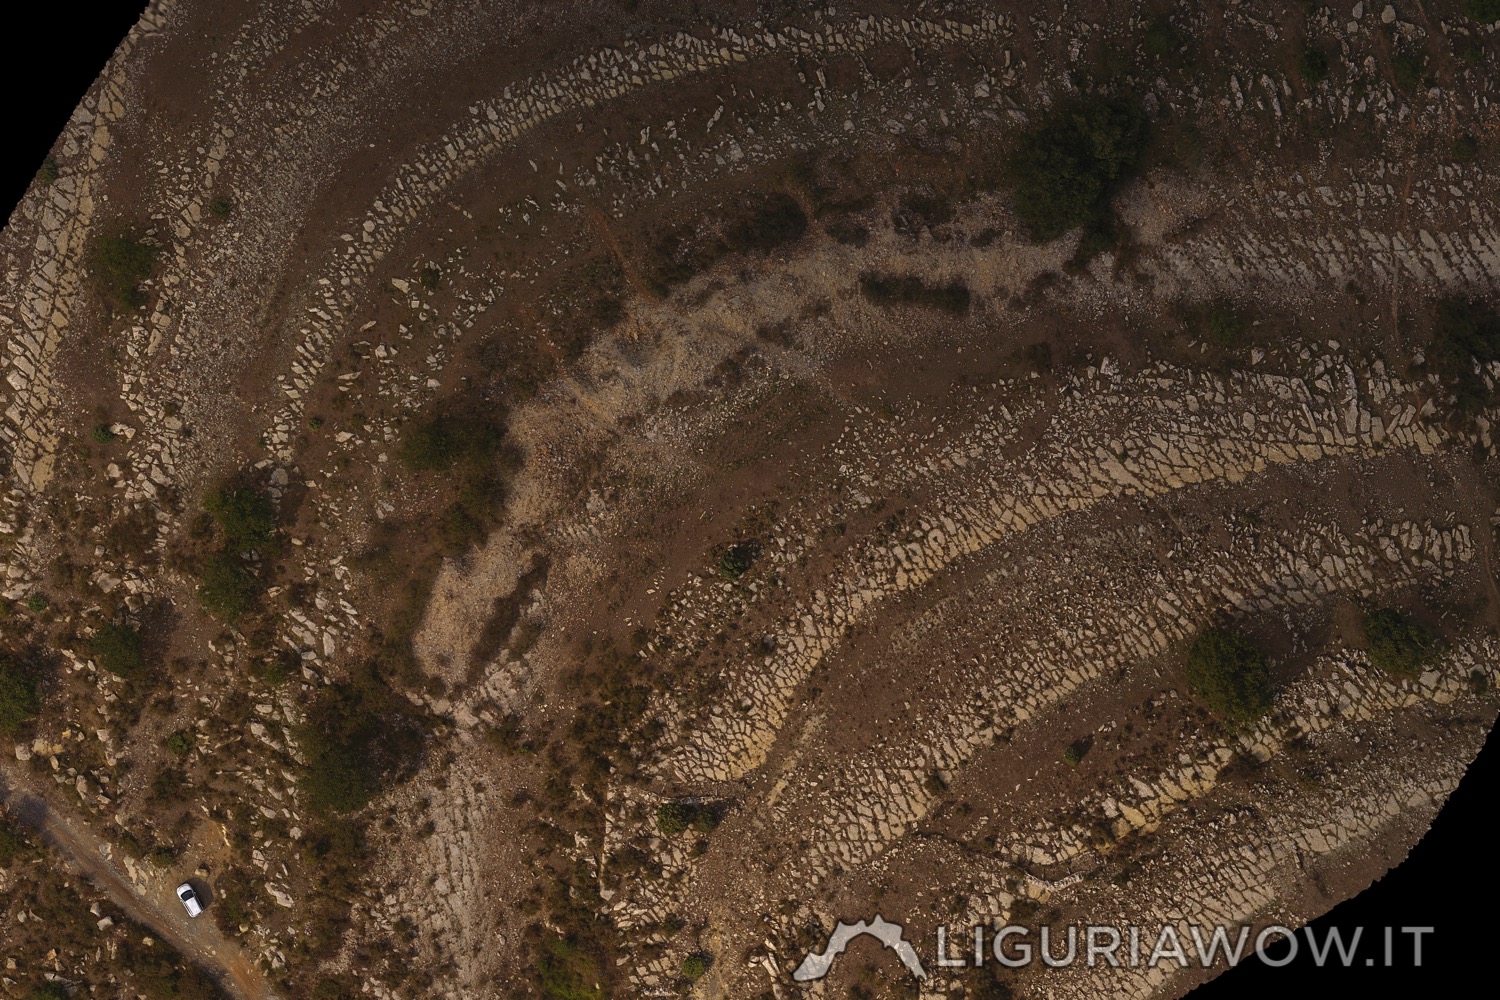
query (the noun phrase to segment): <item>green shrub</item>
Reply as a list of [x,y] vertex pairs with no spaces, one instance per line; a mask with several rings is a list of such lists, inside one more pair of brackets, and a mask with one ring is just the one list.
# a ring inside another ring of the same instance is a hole
[[495,453],[503,437],[503,429],[488,421],[447,413],[440,413],[406,429],[397,454],[410,468],[422,471],[445,471],[465,461],[470,461]]
[[101,445],[106,445],[112,442],[116,436],[109,424],[102,423],[95,426],[92,431],[92,437],[95,442]]
[[752,199],[746,212],[734,220],[725,230],[729,250],[739,252],[755,251],[766,252],[800,239],[806,232],[808,224],[807,217],[798,203],[786,194],[775,193],[758,199]]
[[1178,51],[1184,43],[1182,35],[1172,23],[1168,15],[1162,14],[1152,19],[1148,26],[1143,39],[1143,47],[1147,54],[1158,57],[1165,57]]
[[20,832],[4,814],[0,814],[0,868],[7,868],[17,859],[29,852],[30,846]]
[[710,956],[700,953],[685,956],[681,966],[681,975],[689,981],[695,981],[703,977],[707,972],[711,964]]
[[1436,640],[1427,628],[1396,609],[1382,607],[1367,614],[1363,622],[1369,659],[1373,665],[1390,674],[1408,678],[1417,677],[1436,649]]
[[211,200],[208,207],[211,215],[220,220],[227,219],[233,212],[234,208],[234,204],[228,197],[220,196]]
[[244,554],[256,549],[264,548],[270,541],[275,525],[275,509],[269,497],[260,491],[246,487],[234,488],[225,485],[205,498],[204,507],[214,519],[223,534],[227,551]]
[[739,542],[721,549],[716,561],[719,572],[728,579],[734,580],[744,575],[751,567],[760,554],[761,546],[753,540]]
[[1500,0],[1466,0],[1465,10],[1469,17],[1482,24],[1492,24],[1500,20]]
[[1477,410],[1488,404],[1491,393],[1480,374],[1475,371],[1475,362],[1489,363],[1500,360],[1500,317],[1487,305],[1476,300],[1451,297],[1438,301],[1435,310],[1434,334],[1428,365],[1435,370],[1455,394],[1457,408],[1465,413]]
[[194,734],[188,730],[180,730],[168,736],[164,741],[163,746],[170,753],[178,757],[184,756],[191,751],[195,743]]
[[1397,53],[1392,56],[1392,66],[1395,83],[1398,89],[1409,93],[1415,91],[1420,84],[1422,76],[1423,59],[1418,53]]
[[553,1000],[604,1000],[606,994],[600,985],[604,977],[599,959],[575,939],[554,936],[548,939],[542,951],[538,971],[543,994]]
[[125,623],[107,623],[98,629],[91,642],[92,655],[104,669],[120,677],[131,678],[140,674],[145,665],[141,634],[137,629]]
[[44,185],[49,186],[59,178],[60,174],[59,167],[55,157],[49,154],[44,160],[36,175],[38,180]]
[[971,303],[971,293],[964,281],[956,280],[940,286],[927,285],[919,276],[911,275],[891,276],[865,272],[859,278],[860,291],[867,300],[878,306],[914,305],[932,308],[958,315],[968,313]]
[[310,809],[322,816],[353,813],[363,809],[376,794],[413,765],[421,749],[421,730],[409,707],[371,676],[358,683],[344,682],[324,689],[309,709],[304,724],[298,728],[297,739],[306,763],[298,784]]
[[1236,723],[1250,722],[1264,715],[1272,707],[1274,687],[1265,656],[1250,640],[1238,634],[1219,629],[1210,629],[1200,634],[1192,643],[1187,653],[1187,678],[1190,690],[1211,710],[1228,721]]
[[1249,323],[1244,315],[1231,303],[1225,300],[1215,300],[1208,308],[1204,324],[1205,336],[1214,345],[1225,348],[1237,347],[1241,344],[1249,328]]
[[23,664],[8,657],[0,657],[0,733],[14,735],[39,713],[41,705],[35,678],[32,672]]
[[1310,84],[1318,84],[1328,79],[1330,72],[1330,62],[1328,56],[1322,49],[1308,46],[1302,50],[1299,60],[1299,67],[1304,81]]
[[46,595],[40,592],[34,592],[27,597],[26,602],[27,607],[33,614],[40,614],[48,609],[50,602]]
[[1055,239],[1079,227],[1108,230],[1112,196],[1137,171],[1146,140],[1146,116],[1138,103],[1106,98],[1085,98],[1062,103],[1029,126],[1008,158],[1005,171],[1013,191],[1015,211],[1037,242]]
[[132,235],[118,234],[98,237],[91,249],[91,263],[100,294],[111,308],[118,312],[138,310],[146,304],[147,298],[139,286],[152,274],[158,253],[157,248]]
[[711,833],[719,825],[719,815],[710,805],[675,801],[661,803],[658,808],[656,820],[658,829],[664,836],[675,837],[691,829],[698,833],[704,834]]
[[240,555],[220,551],[207,557],[199,565],[199,585],[197,592],[200,603],[205,610],[231,624],[236,623],[256,606],[260,591],[259,581]]

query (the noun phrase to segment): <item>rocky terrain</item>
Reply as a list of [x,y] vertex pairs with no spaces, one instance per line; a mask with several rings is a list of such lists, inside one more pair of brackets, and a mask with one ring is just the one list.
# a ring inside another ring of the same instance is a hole
[[[958,967],[935,962],[936,928],[1149,924],[1302,925],[1399,864],[1461,779],[1500,710],[1495,568],[1500,136],[1500,11],[1484,0],[1378,5],[863,4],[322,0],[154,0],[69,122],[0,238],[3,450],[0,885],[7,893],[0,996],[438,997],[1179,996],[1215,969]],[[792,978],[838,924],[879,916],[902,923],[927,979],[872,940],[855,940],[822,980]],[[190,879],[210,903],[191,921],[170,896]],[[191,960],[175,978],[139,950],[160,945]]]

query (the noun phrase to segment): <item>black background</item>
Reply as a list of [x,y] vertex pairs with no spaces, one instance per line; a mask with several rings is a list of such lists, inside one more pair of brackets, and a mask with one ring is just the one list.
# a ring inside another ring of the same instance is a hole
[[[1383,926],[1434,926],[1436,931],[1425,939],[1423,968],[1316,967],[1304,946],[1293,964],[1275,969],[1251,960],[1190,994],[1196,1000],[1250,997],[1262,1000],[1358,990],[1377,996],[1417,995],[1412,991],[1470,991],[1469,983],[1488,981],[1487,969],[1500,943],[1490,925],[1496,902],[1500,810],[1494,803],[1500,785],[1500,754],[1494,736],[1411,857],[1368,891],[1331,911],[1312,925],[1320,932],[1333,924],[1347,931],[1363,925],[1366,940],[1379,940]],[[71,114],[145,4],[132,0],[82,8],[69,4],[29,4],[30,31],[13,22],[0,41],[0,71],[4,82],[7,142],[0,167],[0,213],[7,219]],[[1481,994],[1493,993],[1493,987],[1479,987]],[[1397,955],[1409,953],[1398,944]]]

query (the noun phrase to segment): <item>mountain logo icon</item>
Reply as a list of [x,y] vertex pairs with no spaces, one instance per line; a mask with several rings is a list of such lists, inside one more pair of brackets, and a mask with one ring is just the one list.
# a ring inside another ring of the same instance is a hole
[[907,969],[921,982],[928,977],[913,948],[905,939],[903,925],[887,922],[878,913],[872,921],[861,920],[853,924],[838,922],[821,953],[809,952],[793,974],[794,980],[801,982],[819,980],[827,975],[835,959],[844,952],[854,939],[866,935],[874,938],[895,952]]

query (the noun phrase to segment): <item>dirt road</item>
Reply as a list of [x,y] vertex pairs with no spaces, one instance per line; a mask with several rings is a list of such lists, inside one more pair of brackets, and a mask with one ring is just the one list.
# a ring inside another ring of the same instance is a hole
[[32,829],[61,854],[75,870],[104,891],[129,916],[174,947],[213,977],[228,994],[240,1000],[269,1000],[277,996],[260,973],[239,948],[224,939],[210,917],[190,918],[171,895],[171,887],[163,885],[158,892],[143,896],[111,859],[111,847],[70,810],[48,801],[32,778],[13,767],[0,766],[0,803],[8,806],[13,816]]

